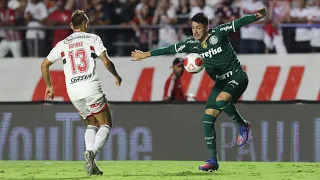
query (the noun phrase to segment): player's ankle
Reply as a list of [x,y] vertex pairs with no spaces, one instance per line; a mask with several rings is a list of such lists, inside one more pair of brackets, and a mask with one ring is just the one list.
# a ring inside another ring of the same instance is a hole
[[94,155],[95,158],[98,153],[98,150],[94,149],[92,149],[92,151]]

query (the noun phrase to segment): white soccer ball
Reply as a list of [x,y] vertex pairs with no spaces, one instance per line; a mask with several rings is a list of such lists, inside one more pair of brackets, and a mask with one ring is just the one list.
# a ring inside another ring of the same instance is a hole
[[188,54],[184,60],[184,67],[187,72],[192,73],[197,73],[201,71],[204,67],[204,62],[200,55],[196,53],[192,53]]

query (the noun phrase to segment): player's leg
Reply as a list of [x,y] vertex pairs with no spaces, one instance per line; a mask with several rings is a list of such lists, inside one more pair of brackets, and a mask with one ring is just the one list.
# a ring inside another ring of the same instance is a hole
[[[90,149],[91,150],[93,146],[95,139],[96,132],[98,129],[97,124],[95,121],[94,116],[90,117],[91,113],[88,108],[87,108],[85,99],[79,99],[81,100],[72,101],[72,102],[74,106],[82,117],[87,123],[87,129],[86,129],[84,137],[85,141],[86,150]],[[93,160],[91,160],[90,155],[91,154],[86,153],[87,151],[84,153],[85,165],[85,170],[88,175],[92,175],[93,173]]]
[[93,175],[103,175],[103,172],[98,166],[95,159],[94,158],[93,167]]
[[87,124],[87,126],[84,137],[85,137],[85,140],[86,150],[92,150],[95,140],[96,134],[99,128],[99,125],[97,121],[94,117],[95,116],[89,115],[86,120]]
[[[97,131],[98,131],[99,125],[97,121],[94,117],[94,116],[91,115],[86,118],[87,126],[85,133],[85,140],[86,150],[88,151],[93,149],[93,146],[94,144]],[[99,168],[94,159],[92,170],[92,174],[95,175],[102,175],[103,173],[103,171]],[[89,167],[85,168],[88,169],[88,168]]]
[[221,93],[217,96],[216,100],[216,104],[220,110],[224,112],[236,122],[239,126],[239,133],[237,141],[237,145],[241,146],[245,144],[248,138],[249,131],[251,126],[251,124],[242,117],[236,108],[233,103],[235,103],[241,96],[246,89],[248,84],[248,80],[247,76],[245,72],[240,72],[238,75],[228,82],[226,84]]
[[232,96],[230,93],[226,92],[221,92],[217,98],[216,100],[217,104],[217,105],[221,111],[225,112],[228,116],[232,118],[232,120],[240,126],[245,126],[247,125],[247,121],[243,119],[243,118],[239,113],[232,102]]
[[218,89],[219,85],[217,83],[214,88],[212,90],[206,103],[205,112],[202,119],[203,120],[204,130],[205,139],[206,143],[209,153],[210,159],[206,161],[206,163],[200,166],[199,167],[200,170],[207,171],[211,171],[218,170],[219,166],[217,158],[216,137],[215,122],[221,111],[217,108],[215,100],[217,96],[217,95],[222,91]]
[[97,121],[99,125],[99,129],[96,134],[95,141],[93,145],[93,149],[92,150],[95,158],[96,155],[99,151],[105,144],[106,143],[110,133],[111,133],[112,123],[110,109],[109,109],[107,101],[104,95],[105,94],[98,94],[91,97],[93,101],[89,101],[87,102],[91,110],[92,115],[94,116]]
[[96,121],[97,125],[99,128],[97,132],[96,133],[94,142],[91,150],[86,150],[84,154],[86,161],[89,161],[89,165],[91,165],[92,169],[92,174],[98,174],[102,175],[103,173],[96,164],[95,159],[95,157],[99,151],[105,144],[106,143],[108,138],[111,131],[112,123],[111,118],[111,114],[106,100],[103,94],[97,94],[90,97],[88,98],[86,104],[87,102],[87,106],[92,114],[92,115]]

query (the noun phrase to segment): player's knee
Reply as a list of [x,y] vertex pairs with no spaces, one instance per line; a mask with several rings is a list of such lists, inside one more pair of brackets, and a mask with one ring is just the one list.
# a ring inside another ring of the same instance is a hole
[[97,113],[94,113],[94,116],[97,121],[97,122],[100,126],[103,125],[107,125],[111,127],[112,129],[112,120],[111,113],[108,107],[104,108],[106,109],[101,110]]
[[108,125],[111,129],[112,127],[112,123],[113,125],[111,117],[108,113],[107,115],[104,115],[100,117],[98,123],[100,126],[103,125]]
[[107,124],[110,128],[114,127],[112,125],[112,120],[111,119],[106,121],[108,122],[104,124]]
[[225,109],[230,103],[229,101],[219,100],[220,101],[216,101],[216,106],[221,110]]
[[94,126],[99,127],[99,123],[98,122],[93,116],[89,116],[86,121],[87,123],[87,125],[91,125]]
[[206,109],[205,112],[205,114],[212,116],[216,118],[218,117],[221,112],[219,110],[215,109]]
[[219,94],[216,99],[216,106],[221,110],[222,110],[227,107],[230,103],[232,99],[232,97],[229,93],[223,92]]
[[232,98],[232,95],[226,92],[222,92],[216,97],[216,101],[226,101],[231,102]]

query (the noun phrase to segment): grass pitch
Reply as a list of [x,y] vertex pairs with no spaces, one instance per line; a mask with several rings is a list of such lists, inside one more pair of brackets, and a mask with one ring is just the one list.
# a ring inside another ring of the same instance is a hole
[[73,161],[69,162],[65,161],[0,161],[0,180],[8,179],[12,180],[17,179],[92,179],[127,180],[192,180],[238,180],[236,179],[244,180],[320,180],[320,163],[281,163],[275,162],[271,163],[253,162],[220,162],[220,167],[219,171],[211,172],[204,172],[197,170],[198,166],[204,162],[190,161],[102,161],[97,163],[104,172],[104,176],[87,176],[84,171],[84,162],[78,161]]

